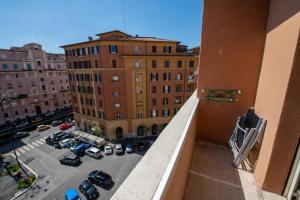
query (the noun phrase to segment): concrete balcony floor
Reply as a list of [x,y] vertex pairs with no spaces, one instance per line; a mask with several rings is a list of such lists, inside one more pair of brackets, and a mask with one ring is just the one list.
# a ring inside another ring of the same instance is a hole
[[239,169],[234,168],[231,164],[233,160],[233,156],[230,149],[223,146],[197,141],[194,146],[193,153],[184,196],[184,200],[258,200],[282,200],[286,198],[260,189],[256,184],[252,173]]

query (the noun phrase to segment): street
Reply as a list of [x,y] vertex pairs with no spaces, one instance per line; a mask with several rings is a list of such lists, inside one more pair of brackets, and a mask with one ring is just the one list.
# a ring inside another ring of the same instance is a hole
[[[64,194],[68,188],[74,188],[78,190],[78,187],[83,180],[87,179],[89,172],[96,169],[101,170],[111,175],[114,183],[114,185],[110,190],[106,190],[100,187],[96,186],[100,194],[100,199],[109,199],[143,156],[135,153],[121,155],[119,156],[114,154],[105,156],[98,160],[90,157],[86,155],[81,157],[82,163],[79,167],[74,167],[61,165],[58,160],[59,157],[66,152],[71,151],[68,149],[55,149],[54,147],[50,146],[45,143],[45,138],[59,129],[58,127],[52,127],[52,128],[42,132],[32,131],[29,136],[20,140],[15,140],[14,142],[18,157],[22,161],[38,174],[39,177],[36,185],[20,197],[17,199],[46,199],[50,200],[57,199],[64,199]],[[12,150],[9,143],[4,145],[0,146],[0,153],[6,153]],[[81,198],[85,199],[84,195],[79,192]]]

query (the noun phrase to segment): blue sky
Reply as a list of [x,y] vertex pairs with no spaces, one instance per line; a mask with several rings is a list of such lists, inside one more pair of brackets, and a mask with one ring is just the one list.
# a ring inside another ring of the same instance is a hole
[[202,20],[202,0],[7,0],[5,1],[0,1],[0,6],[1,10],[0,15],[1,22],[0,41],[0,48],[9,48],[12,46],[21,46],[26,43],[35,42],[42,44],[45,50],[53,52],[63,52],[59,46],[83,41],[86,41],[88,36],[95,36],[95,34],[117,29],[124,31],[124,17],[123,13],[125,13],[125,31],[130,34],[134,35],[153,36],[161,38],[172,39],[178,40],[190,47],[199,46]]

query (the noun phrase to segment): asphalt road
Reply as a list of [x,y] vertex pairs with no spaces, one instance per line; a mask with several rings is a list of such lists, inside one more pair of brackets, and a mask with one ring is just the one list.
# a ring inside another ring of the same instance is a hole
[[[82,164],[78,167],[73,167],[59,164],[58,157],[71,150],[67,149],[56,149],[46,144],[45,143],[44,138],[58,130],[58,127],[54,127],[43,132],[34,131],[30,133],[30,136],[14,142],[19,158],[39,175],[39,178],[36,185],[18,199],[44,199],[48,200],[59,199],[64,200],[64,194],[68,188],[74,188],[78,189],[78,187],[83,180],[87,179],[88,174],[93,170],[98,169],[103,171],[111,175],[115,185],[109,190],[102,189],[101,187],[96,186],[100,194],[100,199],[109,199],[143,156],[135,153],[130,154],[126,154],[119,156],[114,154],[106,156],[98,160],[87,156],[86,155],[81,158]],[[6,153],[11,151],[11,147],[8,143],[0,146],[0,153]],[[82,200],[86,198],[80,193]]]

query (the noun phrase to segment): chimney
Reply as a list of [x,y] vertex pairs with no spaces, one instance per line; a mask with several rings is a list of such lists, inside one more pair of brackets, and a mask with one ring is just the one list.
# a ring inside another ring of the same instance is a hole
[[94,39],[90,36],[88,36],[88,40],[91,41]]

